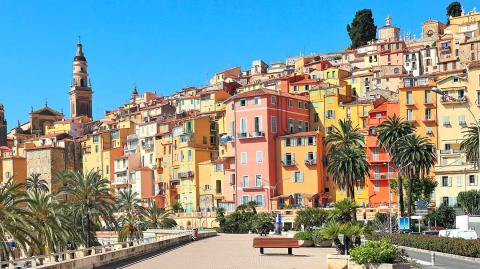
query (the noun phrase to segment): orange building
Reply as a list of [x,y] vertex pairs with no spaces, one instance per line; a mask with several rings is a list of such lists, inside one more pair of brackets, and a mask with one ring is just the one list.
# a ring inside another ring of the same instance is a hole
[[[399,104],[397,103],[389,102],[384,100],[382,103],[376,105],[368,114],[366,121],[366,128],[367,132],[366,141],[366,150],[367,158],[371,167],[370,176],[367,183],[369,196],[369,202],[370,206],[388,205],[389,201],[388,193],[389,189],[389,182],[396,177],[396,171],[389,154],[380,148],[377,143],[377,137],[378,133],[377,129],[378,125],[385,121],[388,117],[399,114]],[[392,204],[397,204],[397,197],[392,193],[391,200]]]

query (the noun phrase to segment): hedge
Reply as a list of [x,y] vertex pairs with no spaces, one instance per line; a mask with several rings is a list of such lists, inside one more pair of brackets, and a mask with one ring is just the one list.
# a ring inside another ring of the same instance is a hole
[[376,233],[367,238],[371,240],[377,240],[386,239],[396,245],[409,247],[433,251],[457,255],[471,257],[480,258],[480,239],[474,240],[468,240],[457,238],[440,237],[431,235],[394,234],[380,234]]

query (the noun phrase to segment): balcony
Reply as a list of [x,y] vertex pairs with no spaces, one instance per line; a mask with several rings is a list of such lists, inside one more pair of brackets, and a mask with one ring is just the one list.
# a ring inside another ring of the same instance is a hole
[[256,138],[265,137],[265,132],[261,131],[256,131],[252,132],[245,132],[237,133],[237,138],[239,139],[243,139]]
[[424,117],[422,121],[425,123],[435,123],[436,121],[436,119],[431,117],[432,116],[427,116],[429,117]]
[[387,154],[383,154],[386,156],[382,156],[372,157],[368,158],[368,162],[371,163],[387,163],[391,162],[391,161]]
[[193,177],[194,174],[193,171],[188,171],[184,172],[180,172],[179,171],[178,176],[180,179],[184,179],[188,178]]
[[234,140],[235,139],[231,136],[227,135],[224,135],[220,137],[219,145],[224,145],[230,142],[233,142]]
[[374,173],[372,177],[372,179],[377,180],[390,180],[397,177],[397,173],[395,172],[386,172],[384,173]]
[[466,98],[468,97],[464,96],[456,98],[449,96],[443,96],[440,100],[442,104],[461,104],[466,103],[468,99]]
[[113,180],[111,184],[117,186],[124,185],[128,185],[130,184],[128,180],[128,177],[126,176],[120,176],[118,177],[117,177]]
[[416,118],[414,117],[407,117],[407,121],[413,124],[416,124],[417,122]]
[[465,151],[458,148],[454,149],[446,149],[440,150],[440,155],[446,155],[459,154],[464,152]]
[[292,166],[296,165],[294,160],[283,160],[282,162],[282,166]]
[[411,108],[416,107],[416,106],[415,102],[411,101],[407,101],[406,103],[405,101],[405,105],[406,107],[410,107]]
[[305,159],[305,164],[308,165],[315,165],[317,163],[316,159]]

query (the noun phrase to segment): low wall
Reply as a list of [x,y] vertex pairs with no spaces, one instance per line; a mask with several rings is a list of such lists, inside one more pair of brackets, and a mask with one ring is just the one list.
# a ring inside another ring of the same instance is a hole
[[[36,268],[55,269],[87,269],[94,268],[113,263],[154,252],[185,244],[192,241],[192,235],[184,235],[175,238],[163,240],[158,242],[144,244],[125,248],[113,251],[84,257],[72,260],[36,267]],[[200,232],[197,239],[201,239],[217,235],[216,232]]]

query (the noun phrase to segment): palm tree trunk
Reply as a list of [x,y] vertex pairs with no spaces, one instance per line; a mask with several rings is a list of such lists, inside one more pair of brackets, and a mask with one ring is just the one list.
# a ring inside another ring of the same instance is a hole
[[87,214],[87,221],[86,242],[86,248],[89,248],[90,246],[90,217],[88,213]]
[[408,194],[407,192],[408,198],[408,216],[411,216],[413,211],[413,203],[412,199],[413,189],[413,178],[410,178],[408,188]]
[[403,178],[400,176],[399,176],[397,181],[398,185],[398,199],[400,214],[400,216],[403,216],[405,212],[404,202],[403,189]]
[[[354,191],[353,178],[349,185],[349,190],[350,188],[349,194],[349,198],[352,200],[350,201],[355,201],[355,193]],[[355,207],[352,211],[352,217],[353,221],[357,221],[357,211]]]

